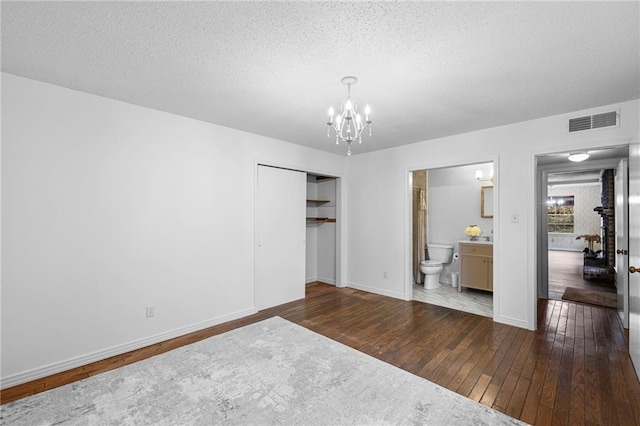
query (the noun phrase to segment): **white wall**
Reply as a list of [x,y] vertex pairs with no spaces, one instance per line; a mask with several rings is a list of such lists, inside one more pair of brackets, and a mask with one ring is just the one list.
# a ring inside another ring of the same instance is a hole
[[[534,120],[350,157],[348,161],[347,184],[348,237],[347,241],[348,285],[385,295],[408,299],[411,292],[411,219],[409,183],[408,175],[410,171],[477,163],[495,160],[497,208],[494,215],[494,284],[496,288],[494,299],[494,317],[496,321],[533,329],[535,325],[536,284],[535,197],[535,156],[539,154],[622,144],[638,140],[639,102],[635,100],[614,105]],[[617,108],[621,111],[620,127],[604,129],[568,135],[566,131],[567,118],[612,110]],[[511,221],[512,213],[518,216],[517,224]],[[388,271],[388,278],[384,278],[383,270]]]
[[[559,233],[548,233],[548,245],[549,249],[567,250],[574,251],[581,251],[588,246],[584,239],[577,240],[576,236],[588,234],[594,234],[601,235],[601,216],[592,209],[602,205],[601,197],[602,191],[602,183],[590,183],[588,184],[578,184],[554,185],[548,189],[548,196],[574,196],[574,232],[569,234]],[[594,243],[594,250],[600,250],[601,244]]]
[[488,176],[493,164],[486,164],[471,165],[434,169],[428,171],[428,243],[447,244],[455,246],[457,251],[457,241],[469,239],[464,233],[465,228],[472,224],[478,225],[482,231],[482,237],[488,236],[492,239],[493,219],[481,217],[481,186],[490,186],[492,182],[481,182],[475,179],[475,170],[483,170],[484,176]]
[[[255,167],[257,161],[335,176],[344,176],[345,158],[259,136],[2,73],[2,327],[2,386],[6,387],[254,312],[254,203]],[[145,319],[145,305],[155,305],[155,318]]]
[[[339,194],[343,203],[340,210],[347,220],[338,224],[346,238],[338,245],[346,260],[341,277],[350,286],[403,299],[411,296],[411,200],[408,185],[408,171],[496,161],[495,268],[496,301],[494,308],[496,321],[532,328],[535,324],[535,280],[534,175],[536,154],[614,145],[638,139],[638,101],[526,122],[345,158],[251,134],[9,75],[2,73],[2,342],[2,387],[6,387],[253,312],[254,216],[255,164],[260,162],[345,178]],[[621,127],[570,135],[564,131],[567,117],[603,111],[621,108]],[[156,306],[156,317],[147,320],[144,314],[148,303]],[[511,212],[519,215],[519,223],[509,221]]]

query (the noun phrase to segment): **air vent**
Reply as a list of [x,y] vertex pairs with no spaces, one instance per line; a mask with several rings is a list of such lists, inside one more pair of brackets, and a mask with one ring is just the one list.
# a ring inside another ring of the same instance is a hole
[[619,127],[619,111],[612,111],[610,112],[569,119],[568,124],[568,133],[577,132],[609,127]]

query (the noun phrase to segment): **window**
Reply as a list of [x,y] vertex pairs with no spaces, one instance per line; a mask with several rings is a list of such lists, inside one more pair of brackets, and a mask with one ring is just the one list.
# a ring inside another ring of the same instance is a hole
[[574,233],[574,196],[549,196],[547,201],[548,209],[547,217],[548,221],[548,232],[553,233]]

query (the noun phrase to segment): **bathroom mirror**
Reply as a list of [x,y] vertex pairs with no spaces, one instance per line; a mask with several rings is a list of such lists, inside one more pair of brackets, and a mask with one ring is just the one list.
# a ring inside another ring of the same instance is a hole
[[494,197],[493,193],[494,187],[492,186],[481,186],[481,218],[493,218],[493,203]]

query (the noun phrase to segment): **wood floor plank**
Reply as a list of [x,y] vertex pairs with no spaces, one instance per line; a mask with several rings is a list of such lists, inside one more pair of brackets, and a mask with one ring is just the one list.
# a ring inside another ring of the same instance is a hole
[[[475,348],[464,362],[455,375],[449,382],[445,382],[448,389],[455,391],[459,389],[473,370],[478,362],[484,355],[485,351],[488,349],[491,338],[489,331],[486,331],[481,337],[476,346],[472,346]],[[460,390],[459,393],[463,393]]]
[[584,360],[585,370],[585,418],[590,421],[600,424],[602,420],[601,419],[600,396],[597,391],[600,389],[597,371],[596,347],[591,308],[585,306],[585,355]]
[[517,383],[511,398],[509,400],[505,413],[515,418],[520,418],[524,404],[530,384],[530,379],[520,376]]
[[[480,402],[490,407],[494,405],[500,391],[506,394],[504,399],[508,399],[507,395],[510,395],[510,388],[503,389],[505,380],[510,370],[514,360],[521,347],[527,332],[521,329],[517,333],[510,345],[506,350],[503,357],[495,368],[485,369],[486,374],[492,373],[492,379]],[[508,401],[503,404],[499,404],[500,407],[506,408]],[[511,389],[515,386],[515,378],[514,380]],[[497,363],[497,359],[493,363]]]
[[555,425],[562,425],[569,424],[571,400],[566,396],[571,394],[572,380],[572,369],[567,370],[560,367],[555,394],[556,396],[553,406],[553,410],[552,423]]
[[527,357],[531,350],[531,344],[532,346],[535,334],[523,331],[524,339],[521,344],[515,357],[508,370],[508,373],[504,381],[494,402],[494,406],[503,407],[507,409],[510,401],[514,395],[514,391],[523,373],[524,368],[526,364]]
[[530,387],[525,399],[521,414],[520,419],[531,424],[535,424],[547,370],[549,365],[551,352],[555,336],[549,333],[550,323],[553,328],[552,318],[556,302],[552,300],[539,303],[539,318],[541,318],[532,353],[535,357],[535,366],[532,373]]
[[628,354],[627,337],[614,310],[555,300],[541,300],[538,305],[538,329],[534,332],[495,323],[490,319],[414,301],[408,302],[346,288],[340,289],[321,283],[308,284],[306,299],[267,309],[247,317],[41,379],[0,391],[1,402],[5,403],[110,370],[160,353],[275,316],[279,316],[384,361],[431,380],[438,384],[531,424],[547,425],[554,424],[640,425],[640,384]]
[[[481,358],[476,363],[459,387],[455,391],[465,396],[469,395],[488,364],[492,361],[499,346],[509,334],[515,335],[515,330],[511,330],[506,328],[497,334],[489,347],[484,352]],[[494,347],[498,344],[498,348]]]
[[477,322],[472,330],[467,334],[464,337],[452,351],[450,355],[433,370],[430,380],[436,381],[440,383],[449,383],[454,376],[458,373],[464,363],[468,360],[472,353],[468,348],[474,343],[479,343],[487,338],[484,332],[486,327],[482,322]]
[[[570,401],[569,418],[570,424],[583,424],[585,420],[585,364],[584,331],[581,336],[576,336],[574,343],[572,371],[571,380]],[[561,392],[559,395],[563,395]]]
[[467,397],[477,402],[479,402],[482,397],[492,378],[491,376],[485,374],[481,374],[481,375],[474,385],[473,389],[469,393]]

